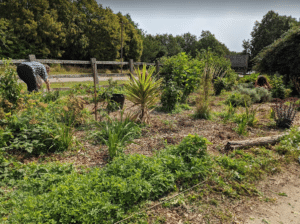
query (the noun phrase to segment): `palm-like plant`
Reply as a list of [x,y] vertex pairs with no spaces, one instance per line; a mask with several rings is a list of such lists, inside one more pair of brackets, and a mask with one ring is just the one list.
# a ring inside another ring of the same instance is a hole
[[156,104],[159,99],[160,93],[160,86],[163,80],[162,78],[158,80],[152,77],[155,67],[151,67],[147,70],[145,64],[142,70],[138,69],[134,72],[139,76],[137,80],[131,73],[132,79],[129,84],[125,84],[125,89],[126,99],[132,102],[135,106],[139,105],[141,107],[132,115],[131,119],[144,123],[150,123],[150,112],[154,109],[150,110],[151,106],[152,107]]

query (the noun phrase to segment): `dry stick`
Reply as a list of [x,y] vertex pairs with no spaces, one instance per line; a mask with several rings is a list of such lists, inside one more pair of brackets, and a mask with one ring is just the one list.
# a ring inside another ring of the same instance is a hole
[[183,191],[182,192],[177,194],[177,195],[172,196],[172,197],[165,200],[153,206],[142,211],[132,215],[126,218],[115,223],[113,224],[117,224],[122,222],[133,217],[135,215],[141,214],[141,213],[153,208],[164,203],[164,202],[169,201],[169,200],[182,194],[185,192],[190,190],[206,182],[207,181],[204,181],[200,183],[196,185],[195,185],[192,187]]

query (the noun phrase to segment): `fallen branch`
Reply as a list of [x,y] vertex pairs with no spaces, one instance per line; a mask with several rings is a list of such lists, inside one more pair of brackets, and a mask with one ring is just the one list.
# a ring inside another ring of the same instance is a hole
[[[231,150],[248,147],[259,146],[265,145],[274,144],[280,141],[280,139],[289,133],[290,132],[288,132],[281,133],[283,134],[273,136],[263,137],[253,139],[238,141],[231,141],[226,144],[224,150],[225,148],[225,151]],[[300,128],[297,129],[300,130]]]

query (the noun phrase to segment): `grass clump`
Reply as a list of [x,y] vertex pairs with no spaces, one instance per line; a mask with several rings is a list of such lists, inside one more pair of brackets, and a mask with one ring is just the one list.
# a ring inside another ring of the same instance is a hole
[[120,121],[116,119],[114,120],[107,116],[107,120],[95,124],[99,127],[99,131],[97,130],[92,132],[90,138],[97,142],[100,142],[108,146],[109,155],[111,159],[123,152],[126,145],[134,142],[130,141],[135,138],[139,138],[141,135],[141,125],[135,124],[137,123],[132,122],[128,116],[124,119],[123,117],[124,111],[121,111],[121,119]]

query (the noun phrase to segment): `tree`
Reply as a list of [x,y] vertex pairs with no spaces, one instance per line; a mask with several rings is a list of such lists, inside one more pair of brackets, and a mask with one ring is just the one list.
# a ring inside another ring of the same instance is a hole
[[285,82],[288,83],[291,79],[300,94],[300,88],[297,87],[298,86],[300,87],[300,65],[299,61],[300,55],[299,57],[300,47],[300,26],[294,26],[290,29],[279,38],[270,45],[266,47],[254,58],[255,66],[254,68],[257,70],[271,75],[277,72],[280,74],[285,76]]
[[149,34],[143,34],[143,50],[141,58],[141,61],[146,62],[152,63],[153,62],[158,58],[159,58],[165,55],[166,54],[166,50],[165,48],[165,52],[162,53],[162,55],[158,55],[161,50],[162,52],[163,46],[160,41],[156,39],[156,37]]
[[217,40],[214,35],[209,31],[202,31],[200,38],[197,44],[197,49],[199,52],[203,49],[207,50],[210,48],[212,52],[214,52],[219,56],[221,56],[228,55],[230,51],[229,50],[225,45]]
[[[300,25],[295,18],[285,16],[281,16],[277,13],[271,10],[264,16],[261,22],[256,21],[254,25],[253,30],[251,33],[252,39],[247,41],[243,40],[243,47],[245,52],[250,52],[250,60],[255,58],[263,48],[271,44],[276,40],[284,33],[289,30],[292,26],[296,24]],[[249,68],[251,68],[254,63],[250,61]]]
[[125,60],[132,58],[136,60],[140,59],[142,52],[142,38],[132,20],[130,21],[124,16],[114,14],[111,9],[107,8],[104,9],[101,4],[97,4],[96,0],[25,0],[23,1],[0,1],[0,13],[1,17],[0,28],[1,37],[0,45],[1,47],[0,52],[2,56],[17,58],[25,58],[30,54],[34,54],[39,58],[55,58],[85,60],[95,56],[98,60],[115,60],[120,58],[121,39],[121,32],[120,19],[126,20],[127,24],[124,33],[124,40]]
[[185,52],[193,57],[197,56],[196,55],[196,51],[197,39],[196,35],[192,35],[191,33],[186,33],[180,36],[176,36],[177,40],[177,41],[180,45],[183,52]]
[[25,0],[23,1],[7,1],[0,3],[0,13],[3,19],[4,18],[11,22],[10,23],[14,31],[14,35],[19,39],[22,44],[22,47],[35,54],[39,57],[47,58],[48,57],[59,57],[63,54],[63,50],[61,48],[65,42],[65,34],[62,29],[63,24],[57,21],[58,15],[56,10],[49,10],[49,4],[47,0]]

